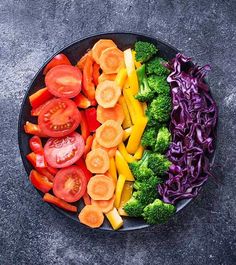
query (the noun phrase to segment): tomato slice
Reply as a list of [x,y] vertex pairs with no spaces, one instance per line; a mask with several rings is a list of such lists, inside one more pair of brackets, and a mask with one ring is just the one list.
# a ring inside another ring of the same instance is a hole
[[47,142],[44,147],[44,152],[45,158],[47,162],[51,167],[58,168],[62,168],[67,167],[75,163],[82,155],[84,151],[85,145],[83,137],[78,133],[76,132],[71,133],[71,134],[64,137],[58,138],[49,138]]
[[74,131],[79,125],[81,120],[81,115],[75,104],[72,100],[64,98],[57,99],[53,99],[47,104],[43,107],[39,115],[38,119],[39,127],[42,133],[50,137],[62,137],[67,135]]
[[53,193],[59,198],[65,201],[70,202],[74,202],[79,200],[84,194],[86,190],[87,182],[84,172],[77,166],[71,166],[66,168],[59,170],[54,179],[53,186]]
[[58,65],[60,66],[56,66],[50,70],[49,71],[46,75],[45,78],[45,83],[50,93],[57,97],[73,98],[79,94],[81,90],[82,78],[82,74],[80,69],[76,67],[69,65]]
[[71,65],[70,61],[69,60],[66,55],[62,54],[59,54],[57,55],[48,63],[44,69],[43,74],[45,75],[49,70],[58,65]]

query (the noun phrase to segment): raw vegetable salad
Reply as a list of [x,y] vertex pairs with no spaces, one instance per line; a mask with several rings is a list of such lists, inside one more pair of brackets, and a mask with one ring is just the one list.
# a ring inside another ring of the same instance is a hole
[[[191,64],[191,59],[179,54],[169,62],[160,57],[158,49],[152,43],[137,41],[134,46],[122,51],[111,39],[99,39],[74,66],[64,54],[57,54],[44,69],[45,87],[28,97],[32,107],[31,115],[37,117],[38,125],[27,121],[24,127],[26,133],[33,135],[29,142],[31,152],[26,156],[34,168],[31,172],[29,178],[33,186],[44,193],[43,200],[78,215],[80,222],[92,228],[100,227],[106,217],[115,231],[123,226],[123,218],[141,217],[149,224],[165,223],[176,211],[176,202],[182,199],[196,196],[209,175],[209,156],[213,151],[214,130],[217,120],[216,105],[203,78],[210,66],[201,67]],[[83,200],[84,207],[78,212],[78,200]]]

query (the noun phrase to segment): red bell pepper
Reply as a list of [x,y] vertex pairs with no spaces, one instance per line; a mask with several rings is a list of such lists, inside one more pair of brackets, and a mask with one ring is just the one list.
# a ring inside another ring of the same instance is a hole
[[63,200],[56,197],[48,193],[45,193],[44,198],[43,196],[43,201],[54,204],[55,205],[65,210],[73,212],[77,212],[77,207],[68,203]]
[[83,156],[84,155],[85,158],[86,156],[91,149],[93,141],[95,136],[93,135],[91,135],[87,138],[85,146],[84,152]]
[[74,100],[75,103],[77,107],[85,109],[91,106],[91,101],[81,93],[75,97]]
[[32,170],[30,173],[29,178],[33,186],[39,190],[45,193],[49,191],[53,186],[53,184],[52,182],[48,180],[48,178],[42,175],[38,172],[36,170]]
[[53,95],[49,92],[47,88],[45,88],[47,87],[43,88],[39,90],[30,96],[29,95],[29,100],[32,107],[32,108],[36,108],[38,107],[47,101],[53,98]]
[[100,75],[99,69],[100,71],[100,65],[96,63],[94,63],[93,66],[93,82],[97,87],[98,83],[98,79]]
[[36,136],[36,135],[32,137],[29,142],[31,150],[36,154],[36,167],[39,168],[45,168],[46,166],[46,162],[44,156],[44,151],[41,140],[38,136]]
[[24,129],[25,133],[36,135],[40,137],[48,137],[42,133],[38,125],[36,124],[30,123],[32,122],[27,121],[25,125],[24,124]]
[[86,58],[85,64],[83,70],[83,83],[82,90],[86,96],[87,96],[89,100],[93,100],[95,97],[95,86],[93,82],[93,60],[91,56],[89,54]]
[[49,70],[58,65],[71,65],[70,61],[69,60],[66,55],[62,54],[59,54],[57,55],[48,63],[44,69],[43,74],[45,75]]
[[86,119],[88,124],[88,129],[89,127],[90,132],[94,132],[100,125],[100,124],[97,120],[97,112],[96,108],[92,107],[93,108],[86,109],[85,112]]
[[88,182],[92,176],[92,174],[87,168],[85,162],[83,158],[80,158],[76,163],[76,165],[80,166],[79,167],[84,173],[86,177],[87,181]]
[[87,190],[83,196],[83,200],[85,205],[91,205],[91,199],[88,194],[87,192]]
[[81,134],[84,140],[86,141],[86,140],[90,134],[89,128],[88,125],[84,111],[82,111],[80,112],[81,116],[81,120],[80,124],[81,130]]

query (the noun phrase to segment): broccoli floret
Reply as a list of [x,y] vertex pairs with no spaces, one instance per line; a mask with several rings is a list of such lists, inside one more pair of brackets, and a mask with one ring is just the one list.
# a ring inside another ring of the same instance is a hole
[[153,189],[156,190],[158,184],[161,184],[163,182],[162,179],[156,176],[152,176],[144,182],[140,181],[135,181],[134,184],[134,188],[139,191],[142,190],[148,191]]
[[157,98],[152,101],[148,108],[146,112],[149,120],[151,120],[153,119],[159,122],[166,122],[169,120],[170,116],[171,108],[172,108],[171,103],[171,97],[166,95],[159,95]]
[[139,91],[135,98],[142,102],[149,101],[150,101],[154,98],[155,94],[155,91],[150,89],[149,84],[148,86],[148,81],[145,72],[145,64],[143,64],[139,69],[138,67],[137,73],[139,84]]
[[170,204],[163,203],[161,200],[157,199],[154,202],[148,205],[144,208],[142,216],[143,216],[145,221],[149,224],[158,224],[167,222],[170,217],[174,214],[175,210],[175,206],[174,206]]
[[155,75],[151,75],[147,77],[148,83],[148,84],[151,90],[152,90],[160,94],[170,95],[170,87],[166,80],[166,77]]
[[149,74],[154,74],[162,76],[167,76],[170,72],[170,70],[163,65],[167,62],[161,58],[156,57],[147,62],[146,67],[146,73]]
[[171,140],[171,133],[169,131],[166,127],[163,127],[159,129],[156,140],[154,150],[155,151],[159,153],[165,153],[165,152],[168,148],[170,144]]
[[166,172],[169,168],[171,164],[171,162],[163,155],[157,153],[153,153],[149,155],[148,160],[148,166],[154,173],[155,174],[159,176],[164,176]]
[[154,127],[147,127],[144,132],[142,137],[141,142],[144,147],[151,147],[153,150],[155,147],[157,135],[157,129]]
[[142,204],[138,199],[133,196],[124,206],[123,208],[128,215],[132,217],[140,217],[142,214],[143,210],[145,206],[145,205]]
[[135,50],[136,54],[135,57],[136,61],[143,62],[144,62],[148,61],[151,57],[157,53],[157,49],[155,45],[151,43],[141,41],[137,41],[135,44]]

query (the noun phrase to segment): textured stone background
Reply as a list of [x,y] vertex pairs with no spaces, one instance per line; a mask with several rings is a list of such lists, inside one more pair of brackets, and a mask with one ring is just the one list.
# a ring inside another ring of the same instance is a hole
[[[2,139],[0,150],[0,265],[23,264],[59,264],[137,264],[178,264],[197,265],[214,264],[231,265],[236,264],[235,247],[235,229],[236,212],[235,203],[236,171],[235,167],[236,155],[236,86],[235,70],[236,60],[235,43],[236,31],[236,1],[176,1],[172,0],[150,1],[141,0],[97,1],[88,0],[82,1],[62,1],[56,0],[46,1],[0,0],[0,110],[1,123],[0,132]],[[17,144],[17,123],[20,105],[29,82],[39,68],[50,55],[68,43],[92,33],[116,30],[137,31],[159,37],[180,49],[186,54],[193,57],[201,64],[209,63],[214,67],[208,79],[219,108],[218,148],[213,172],[220,178],[218,184],[210,180],[200,195],[190,206],[172,219],[168,224],[136,232],[118,233],[97,232],[81,229],[79,225],[60,215],[41,201],[39,196],[28,181],[20,157]]]

